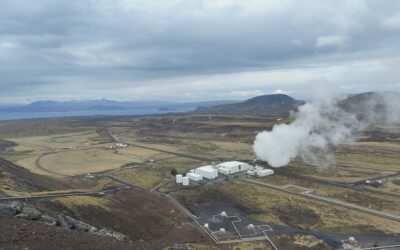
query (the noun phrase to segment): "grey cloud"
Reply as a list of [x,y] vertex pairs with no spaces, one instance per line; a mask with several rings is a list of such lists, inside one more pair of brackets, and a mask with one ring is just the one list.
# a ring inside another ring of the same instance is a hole
[[[70,94],[80,92],[70,89],[79,88],[83,96],[102,95],[101,89],[109,89],[110,85],[132,91],[132,99],[136,98],[133,90],[147,88],[155,89],[163,78],[173,87],[174,83],[168,80],[186,76],[188,80],[203,75],[258,71],[299,67],[327,66],[359,59],[375,53],[384,58],[398,53],[400,41],[397,25],[400,2],[395,0],[391,1],[344,1],[294,1],[247,1],[233,0],[155,1],[133,0],[118,1],[104,0],[95,1],[39,0],[34,1],[2,0],[0,12],[0,85],[10,87],[3,95],[13,94],[18,95],[17,90],[30,85],[33,93],[56,97],[63,94],[63,88],[68,80]],[[234,92],[238,89],[231,89],[228,82],[220,91]],[[247,88],[244,80],[240,91],[255,91]],[[198,87],[205,93],[212,90]],[[271,91],[280,87],[271,85]],[[398,82],[398,78],[389,80]],[[260,89],[266,93],[270,90]]]

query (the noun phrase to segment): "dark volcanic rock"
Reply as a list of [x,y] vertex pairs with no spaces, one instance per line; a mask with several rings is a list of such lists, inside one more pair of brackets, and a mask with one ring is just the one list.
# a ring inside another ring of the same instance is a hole
[[120,241],[128,239],[129,238],[125,235],[121,233],[106,229],[102,229],[95,234],[97,234],[99,235],[111,237],[116,239]]
[[64,215],[58,215],[57,219],[57,223],[61,228],[66,229],[71,229],[72,225],[69,224],[66,219]]
[[18,212],[16,208],[9,204],[0,204],[0,217],[5,218],[9,218],[15,216],[17,213]]
[[21,212],[23,207],[23,203],[20,201],[12,201],[8,203],[10,206],[14,208],[17,212],[18,213],[20,213]]
[[94,232],[98,229],[93,226],[84,222],[77,220],[69,216],[65,216],[65,219],[70,226],[71,224],[71,228],[79,231],[83,231],[90,232],[88,231]]
[[41,218],[42,214],[41,215],[40,211],[33,207],[25,205],[26,206],[23,206],[21,213],[17,215],[17,217],[30,219],[31,220],[39,220]]
[[89,249],[93,250],[110,249],[126,250],[131,249],[159,249],[157,248],[137,248],[131,243],[127,241],[118,241],[112,238],[100,236],[84,232],[63,229],[58,227],[50,227],[36,221],[26,220],[21,220],[14,218],[0,218],[0,249]]
[[46,215],[42,215],[40,219],[42,221],[46,224],[48,225],[55,226],[57,224],[57,220],[54,218],[50,216]]
[[46,215],[42,215],[41,220],[41,221],[49,223],[57,222],[58,221],[54,218],[50,216]]

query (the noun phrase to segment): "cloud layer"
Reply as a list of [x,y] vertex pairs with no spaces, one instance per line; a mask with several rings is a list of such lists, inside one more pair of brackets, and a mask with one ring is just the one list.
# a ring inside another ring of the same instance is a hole
[[[221,99],[238,98],[255,93],[273,93],[277,88],[301,97],[307,97],[303,86],[316,83],[335,86],[337,92],[354,92],[362,90],[376,90],[399,89],[400,77],[397,69],[400,64],[399,48],[400,44],[400,1],[345,0],[311,1],[286,0],[282,1],[198,0],[189,1],[177,0],[168,1],[126,0],[121,1],[103,0],[94,1],[38,0],[30,4],[23,0],[6,1],[1,1],[0,16],[0,97],[2,102],[14,102],[38,99],[76,99],[105,97],[120,99],[168,99],[172,98],[195,99]],[[178,93],[187,93],[184,97]]]

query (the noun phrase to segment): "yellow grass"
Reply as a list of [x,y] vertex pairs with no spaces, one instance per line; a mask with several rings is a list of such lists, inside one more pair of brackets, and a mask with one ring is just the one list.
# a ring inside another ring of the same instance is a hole
[[[258,209],[268,211],[277,206],[285,207],[290,203],[297,203],[312,209],[322,216],[321,219],[323,222],[319,227],[328,228],[338,226],[338,223],[342,222],[348,225],[355,225],[359,224],[372,225],[376,226],[377,228],[386,232],[396,233],[400,233],[400,223],[393,222],[363,213],[339,207],[332,207],[322,203],[309,200],[271,189],[243,183],[235,181],[235,182],[224,183],[224,184],[218,187],[224,191],[224,192],[233,196],[239,202]],[[268,222],[270,218],[261,216],[258,219]]]
[[76,151],[69,151],[61,152],[53,154],[46,155],[42,158],[40,162],[43,167],[53,172],[58,173],[64,175],[75,175],[79,174],[86,173],[98,172],[117,168],[124,164],[132,162],[141,162],[141,160],[133,157],[129,157],[124,155],[117,154],[112,150],[107,150],[99,148],[97,149],[92,149]]
[[125,156],[134,157],[134,158],[142,160],[142,161],[154,158],[157,158],[163,154],[163,153],[158,152],[153,150],[145,149],[139,147],[129,146],[130,147],[119,149],[118,148],[118,153],[125,155]]
[[32,150],[36,151],[56,149],[61,149],[72,146],[77,148],[82,147],[93,145],[93,141],[90,139],[99,135],[93,131],[83,131],[83,132],[63,134],[63,135],[38,136],[30,137],[14,138],[10,139],[19,145],[14,149],[17,151]]
[[34,156],[32,157],[31,157],[16,161],[15,163],[18,165],[23,167],[29,170],[34,173],[45,175],[54,175],[37,167],[36,162],[38,156]]
[[70,208],[72,208],[76,206],[86,207],[88,206],[92,206],[101,207],[107,210],[110,209],[105,205],[107,205],[107,201],[102,198],[86,196],[78,196],[74,197],[65,197],[54,199],[57,201]]
[[147,171],[140,169],[128,169],[130,170],[125,170],[118,172],[117,176],[122,179],[133,184],[144,187],[149,188],[155,187],[157,185],[163,180],[163,176],[160,175],[152,171]]
[[244,143],[233,142],[219,141],[213,141],[211,142],[220,148],[227,150],[231,150],[246,151],[252,151],[252,147],[250,144]]

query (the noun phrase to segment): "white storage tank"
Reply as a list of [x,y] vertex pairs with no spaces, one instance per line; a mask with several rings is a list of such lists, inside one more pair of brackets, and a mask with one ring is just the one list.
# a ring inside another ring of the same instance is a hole
[[189,184],[189,177],[186,177],[186,176],[182,178],[182,185],[184,186],[188,186]]
[[200,181],[204,178],[200,175],[195,173],[187,173],[186,176],[190,178],[189,179],[196,181]]
[[180,184],[181,182],[182,184],[182,180],[183,176],[180,174],[179,174],[177,175],[176,176],[176,183]]

